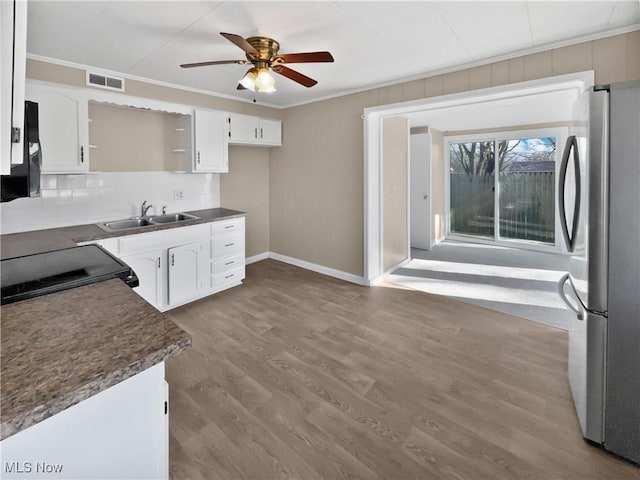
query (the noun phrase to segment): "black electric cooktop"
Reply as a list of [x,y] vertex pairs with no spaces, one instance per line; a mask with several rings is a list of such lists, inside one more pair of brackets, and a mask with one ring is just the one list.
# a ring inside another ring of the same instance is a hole
[[7,259],[0,261],[1,289],[1,304],[6,304],[77,287],[116,278],[120,278],[132,288],[138,286],[138,279],[130,267],[97,245],[86,245],[60,250]]

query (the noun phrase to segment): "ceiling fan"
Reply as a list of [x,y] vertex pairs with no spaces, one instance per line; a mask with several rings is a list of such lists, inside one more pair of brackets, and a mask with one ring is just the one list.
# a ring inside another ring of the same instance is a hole
[[185,68],[225,64],[239,64],[244,65],[253,64],[239,82],[237,89],[242,90],[247,89],[264,93],[275,92],[275,79],[270,75],[269,70],[288,78],[308,88],[316,85],[317,81],[288,67],[284,64],[302,63],[334,62],[333,57],[330,52],[325,51],[287,54],[278,54],[279,43],[271,38],[259,36],[244,38],[239,35],[221,32],[220,34],[245,52],[247,60],[224,60],[182,64],[180,67]]

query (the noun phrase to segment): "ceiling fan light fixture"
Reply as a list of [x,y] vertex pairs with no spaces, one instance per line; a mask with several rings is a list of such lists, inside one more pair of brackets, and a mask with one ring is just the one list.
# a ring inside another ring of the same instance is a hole
[[271,93],[276,92],[275,84],[275,80],[269,72],[268,68],[259,68],[255,84],[258,92],[263,93]]
[[255,68],[250,68],[246,73],[243,78],[239,81],[240,85],[251,91],[256,92],[256,80],[258,76]]

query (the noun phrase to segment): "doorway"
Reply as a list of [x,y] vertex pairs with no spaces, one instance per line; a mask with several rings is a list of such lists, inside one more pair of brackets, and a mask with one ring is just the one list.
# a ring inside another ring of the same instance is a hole
[[[364,148],[365,152],[364,179],[365,198],[364,235],[364,280],[366,285],[374,285],[383,279],[384,269],[382,253],[384,249],[383,220],[382,212],[384,207],[382,198],[383,186],[382,135],[384,118],[402,116],[409,118],[411,127],[435,126],[437,130],[454,131],[494,129],[516,125],[538,125],[550,122],[570,122],[571,107],[577,98],[595,79],[592,71],[530,81],[402,103],[364,109]],[[432,203],[443,200],[430,197]],[[444,238],[434,238],[436,243]],[[550,112],[555,113],[554,117],[550,119]]]

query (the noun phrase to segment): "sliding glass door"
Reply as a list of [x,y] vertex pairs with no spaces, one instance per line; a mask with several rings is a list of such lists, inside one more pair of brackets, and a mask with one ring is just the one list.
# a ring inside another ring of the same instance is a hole
[[462,142],[451,139],[447,142],[449,166],[449,234],[466,235],[498,241],[516,241],[555,246],[556,212],[556,158],[558,138],[565,135],[557,129],[550,131],[513,132],[500,135],[480,137],[471,141],[465,136]]
[[484,142],[451,143],[449,151],[450,157],[450,232],[486,237],[494,237],[494,221],[495,199],[494,194],[495,178],[493,173],[494,167],[494,141]]
[[555,171],[556,137],[538,137],[536,138],[523,138],[499,141],[498,148],[500,158],[499,185],[499,238],[539,242],[550,244],[555,244]]

